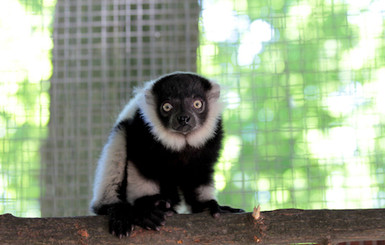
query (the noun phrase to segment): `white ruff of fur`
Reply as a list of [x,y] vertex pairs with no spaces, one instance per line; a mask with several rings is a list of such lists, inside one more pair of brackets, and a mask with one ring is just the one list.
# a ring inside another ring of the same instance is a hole
[[219,96],[219,85],[211,81],[213,87],[208,96],[208,114],[205,122],[197,129],[186,135],[183,135],[179,133],[173,132],[164,127],[157,114],[156,109],[157,109],[155,101],[153,101],[154,97],[151,92],[151,89],[154,82],[152,81],[147,83],[144,89],[138,93],[138,97],[136,101],[141,111],[142,117],[151,128],[151,132],[157,140],[161,142],[166,148],[177,152],[183,150],[188,145],[198,148],[204,145],[207,141],[215,136],[218,121],[224,106],[217,97],[209,95],[218,94]]
[[135,114],[138,109],[138,101],[141,96],[141,94],[138,94],[126,104],[124,108],[120,113],[115,123],[115,127],[116,126],[121,122],[127,119],[132,119],[135,115]]
[[214,137],[217,130],[217,125],[224,107],[218,97],[214,97],[210,96],[210,95],[217,94],[219,97],[220,89],[220,85],[211,81],[212,86],[208,100],[208,114],[206,120],[203,125],[202,125],[197,129],[188,134],[186,138],[189,145],[198,148],[202,146],[210,139]]

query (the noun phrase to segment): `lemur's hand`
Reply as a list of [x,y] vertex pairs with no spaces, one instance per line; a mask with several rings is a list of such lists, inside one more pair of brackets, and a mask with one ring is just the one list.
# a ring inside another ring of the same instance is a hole
[[211,215],[215,218],[219,217],[221,213],[241,213],[246,212],[242,209],[232,208],[228,206],[220,206],[217,202],[216,200],[211,200],[204,202],[198,204],[200,205],[194,205],[193,209],[193,213],[196,213],[204,211],[206,209],[208,209]]
[[115,235],[120,238],[121,238],[125,236],[129,236],[134,227],[133,224],[132,208],[134,208],[128,203],[119,203],[117,204],[113,204],[108,208],[107,212],[109,216],[109,232],[114,235]]
[[156,230],[158,231],[165,223],[165,218],[177,212],[171,207],[171,203],[169,201],[165,200],[159,195],[155,195],[153,196],[147,196],[137,199],[134,204],[134,213],[133,211],[134,219],[134,224],[146,229]]

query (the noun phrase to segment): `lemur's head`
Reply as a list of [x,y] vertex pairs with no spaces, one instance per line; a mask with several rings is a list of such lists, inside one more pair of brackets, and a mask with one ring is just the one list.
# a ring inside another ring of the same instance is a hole
[[156,106],[158,115],[164,127],[171,131],[185,135],[186,135],[200,127],[205,121],[207,117],[209,109],[207,105],[210,96],[209,92],[212,88],[211,83],[206,79],[197,75],[178,73],[180,74],[173,74],[162,78],[155,83],[152,89],[152,93],[156,99]]
[[[150,126],[154,135],[166,145],[170,143],[170,139],[182,139],[192,146],[200,146],[214,135],[222,107],[219,101],[220,91],[219,85],[202,77],[192,73],[179,73],[170,74],[162,77],[154,81],[146,88],[145,95],[146,104],[141,106],[142,113]],[[168,147],[173,149],[176,147]]]

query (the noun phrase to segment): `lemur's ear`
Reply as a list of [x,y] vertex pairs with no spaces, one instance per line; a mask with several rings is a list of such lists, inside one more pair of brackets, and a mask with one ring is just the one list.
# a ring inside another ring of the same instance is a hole
[[144,90],[144,93],[146,104],[155,106],[155,102],[153,93],[152,92],[151,88],[148,88]]
[[212,87],[208,94],[208,100],[213,100],[215,101],[219,99],[220,95],[220,85],[216,83],[212,82],[210,83],[212,83]]

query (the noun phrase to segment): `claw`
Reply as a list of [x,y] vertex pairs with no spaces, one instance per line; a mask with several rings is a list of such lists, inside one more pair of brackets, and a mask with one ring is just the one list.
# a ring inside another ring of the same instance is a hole
[[168,202],[165,203],[166,209],[169,209],[171,206],[172,205]]
[[174,212],[172,211],[168,211],[165,213],[166,217],[170,217],[174,215]]

